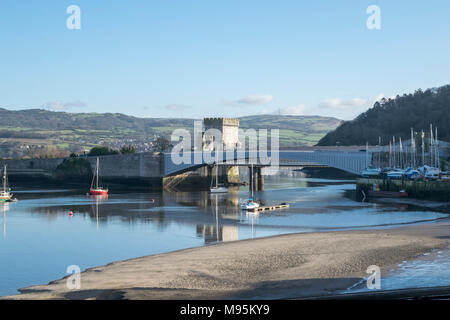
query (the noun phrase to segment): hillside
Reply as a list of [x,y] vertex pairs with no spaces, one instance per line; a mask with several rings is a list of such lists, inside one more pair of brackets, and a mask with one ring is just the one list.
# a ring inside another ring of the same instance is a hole
[[[19,158],[41,150],[43,157],[50,147],[53,154],[58,151],[73,152],[79,152],[100,144],[104,144],[117,149],[127,144],[135,144],[141,152],[150,150],[152,141],[158,136],[164,136],[169,137],[173,130],[178,128],[193,129],[194,119],[166,118],[139,118],[117,113],[77,113],[55,112],[39,109],[34,109],[15,111],[0,108],[0,157]],[[294,148],[303,145],[313,145],[328,132],[336,128],[342,122],[336,118],[313,116],[296,116],[260,115],[240,118],[242,128],[267,129],[280,129],[280,146]]]
[[431,123],[439,129],[439,140],[450,141],[450,93],[450,85],[437,88],[429,89],[425,91],[418,90],[413,94],[405,94],[394,99],[383,100],[375,103],[373,107],[366,111],[353,120],[344,122],[336,129],[326,134],[318,143],[319,146],[344,145],[363,145],[367,142],[372,145],[378,144],[378,137],[382,137],[382,143],[386,144],[394,136],[409,140],[410,134],[410,128],[419,131],[423,130],[428,133]]

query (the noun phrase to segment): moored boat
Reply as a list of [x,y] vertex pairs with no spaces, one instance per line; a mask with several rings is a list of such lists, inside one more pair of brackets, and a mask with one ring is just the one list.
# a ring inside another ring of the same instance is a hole
[[[228,188],[224,186],[219,185],[218,182],[218,165],[215,165],[215,175],[211,181],[210,192],[211,193],[228,193]],[[215,184],[213,187],[213,182],[215,179]]]
[[360,174],[364,177],[376,177],[380,175],[381,173],[381,168],[368,167]]
[[252,199],[254,198],[251,198],[247,200],[242,204],[241,205],[241,209],[246,210],[251,210],[255,209],[259,207],[259,203],[256,202]]
[[9,186],[8,188],[7,172],[7,168],[5,164],[3,174],[3,179],[2,190],[0,193],[0,202],[7,202],[11,201],[13,195],[10,191]]
[[[91,195],[107,195],[109,190],[100,186],[99,185],[99,158],[97,157],[96,167],[94,173],[94,174],[91,185],[90,192]],[[94,183],[95,181],[95,185]]]

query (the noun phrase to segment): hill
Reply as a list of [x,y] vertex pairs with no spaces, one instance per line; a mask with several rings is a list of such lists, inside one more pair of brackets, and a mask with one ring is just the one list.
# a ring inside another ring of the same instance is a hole
[[397,95],[394,99],[383,99],[379,102],[376,102],[373,107],[361,114],[353,120],[344,122],[336,129],[326,134],[318,143],[319,146],[344,145],[363,145],[367,142],[372,145],[378,144],[378,137],[382,137],[382,144],[386,144],[394,136],[409,140],[411,127],[416,131],[429,131],[430,123],[439,128],[439,140],[450,141],[450,93],[450,84],[442,87],[429,89],[425,91],[418,89],[412,94]]
[[[141,152],[150,150],[152,141],[158,136],[164,136],[169,137],[173,130],[179,128],[192,129],[195,119],[165,118],[140,118],[117,113],[78,113],[56,112],[39,109],[20,110],[14,111],[0,108],[0,157],[18,158],[32,154],[40,156],[47,156],[50,151],[53,155],[61,151],[68,152],[79,152],[101,144],[117,149],[127,144],[135,144]],[[259,115],[240,118],[240,127],[246,129],[250,128],[259,129],[280,129],[280,146],[292,148],[304,145],[313,145],[329,131],[334,129],[342,122],[336,118],[315,116],[297,116]]]

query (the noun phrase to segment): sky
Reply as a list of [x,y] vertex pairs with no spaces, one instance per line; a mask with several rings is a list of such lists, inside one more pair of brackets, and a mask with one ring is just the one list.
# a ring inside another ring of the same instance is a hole
[[[450,66],[450,18],[450,2],[446,0],[412,1],[398,0],[343,0],[339,1],[265,0],[128,0],[94,0],[48,1],[1,0],[0,5],[0,107],[13,110],[35,108],[72,112],[117,112],[140,117],[235,117],[260,114],[307,115],[331,116],[347,120],[368,109],[378,99],[449,84]],[[371,4],[380,8],[380,29],[368,29],[367,20],[373,15],[366,10]],[[67,9],[71,4],[80,7],[80,29],[69,29],[66,23],[75,21]]]

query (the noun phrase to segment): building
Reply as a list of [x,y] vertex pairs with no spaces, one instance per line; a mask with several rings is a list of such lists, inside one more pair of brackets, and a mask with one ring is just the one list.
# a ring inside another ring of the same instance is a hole
[[238,143],[239,123],[239,119],[229,118],[204,118],[203,123],[204,123],[203,144],[203,150],[211,150],[213,147],[213,141],[211,136],[209,139],[205,136],[205,132],[209,129],[215,129],[219,130],[222,134],[222,138],[224,150],[233,150],[237,149]]

